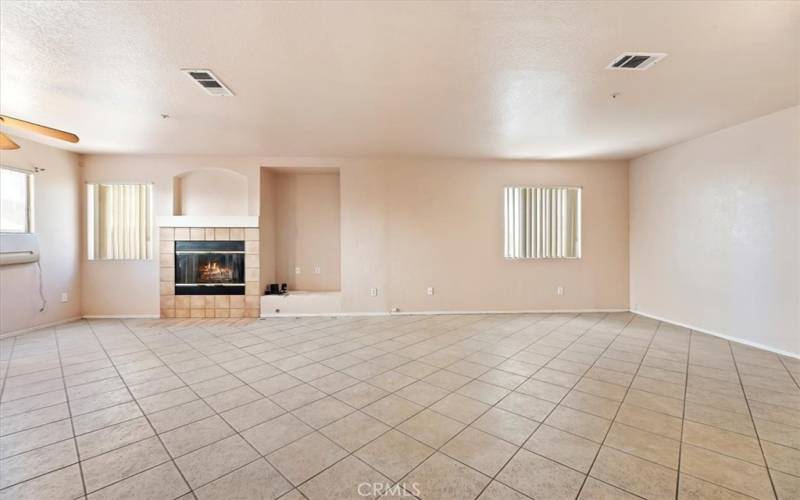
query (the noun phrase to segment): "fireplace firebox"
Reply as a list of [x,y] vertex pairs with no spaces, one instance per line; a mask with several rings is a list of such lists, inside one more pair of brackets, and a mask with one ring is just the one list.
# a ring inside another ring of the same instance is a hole
[[245,241],[175,241],[175,295],[245,295]]

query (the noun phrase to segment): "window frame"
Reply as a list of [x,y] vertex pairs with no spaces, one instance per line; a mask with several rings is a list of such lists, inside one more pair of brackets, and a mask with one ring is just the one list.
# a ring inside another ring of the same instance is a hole
[[35,224],[34,211],[35,207],[34,194],[34,177],[35,171],[18,168],[6,165],[0,165],[0,170],[7,170],[25,175],[26,179],[26,208],[25,212],[26,216],[25,226],[25,230],[21,231],[10,231],[0,228],[0,234],[33,234],[35,231]]

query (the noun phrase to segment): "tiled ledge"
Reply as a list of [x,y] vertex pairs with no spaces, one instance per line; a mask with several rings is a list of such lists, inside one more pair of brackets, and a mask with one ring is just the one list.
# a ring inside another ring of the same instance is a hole
[[[258,318],[260,310],[260,258],[259,229],[247,227],[159,227],[160,273],[160,309],[162,318]],[[208,241],[213,240],[245,240],[245,295],[230,296],[207,295],[191,296],[185,295],[175,296],[174,291],[175,262],[174,255],[174,244],[176,240]]]

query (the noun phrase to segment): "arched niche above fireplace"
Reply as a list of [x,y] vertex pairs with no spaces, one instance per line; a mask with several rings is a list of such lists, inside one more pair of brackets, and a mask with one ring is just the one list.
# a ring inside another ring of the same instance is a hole
[[173,178],[173,214],[179,216],[240,216],[248,214],[248,194],[247,177],[231,170],[211,168],[188,171]]

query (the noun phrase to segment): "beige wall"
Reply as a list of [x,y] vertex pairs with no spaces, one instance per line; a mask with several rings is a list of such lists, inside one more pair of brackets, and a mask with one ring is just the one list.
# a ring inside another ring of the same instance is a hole
[[644,156],[631,163],[631,307],[638,311],[770,348],[800,354],[800,107],[794,107]]
[[[275,216],[275,282],[288,284],[289,290],[322,291],[340,290],[340,193],[338,173],[330,174],[294,173],[276,172],[271,193],[265,196],[272,196]],[[296,274],[296,268],[300,268],[300,273]],[[315,273],[317,266],[321,272]]]
[[[0,267],[0,333],[7,333],[81,316],[79,223],[80,205],[80,175],[77,155],[19,138],[13,137],[22,149],[0,152],[0,164],[23,169],[31,169],[36,166],[47,170],[35,175],[35,231],[38,235],[45,296],[48,305],[44,312],[39,312],[40,305],[38,273],[34,264]],[[68,302],[61,303],[61,293],[68,293]]]
[[[403,311],[622,309],[628,308],[628,162],[467,161],[463,160],[433,161],[408,160],[378,164],[341,167],[342,204],[342,279],[344,311],[385,311],[395,307]],[[583,187],[583,259],[574,260],[509,261],[503,258],[503,187],[507,185],[571,185]],[[373,287],[380,289],[378,297],[370,297],[368,291]],[[557,286],[564,286],[564,296],[556,295]],[[428,286],[434,287],[434,296],[427,296]]]
[[[91,155],[83,158],[85,180],[155,181],[156,215],[169,215],[172,207],[171,177],[192,168],[228,167],[248,176],[249,213],[261,215],[261,288],[278,276],[276,269],[277,239],[270,226],[277,228],[277,200],[267,199],[253,207],[253,191],[269,192],[278,184],[277,173],[261,166],[281,165],[279,172],[311,173],[317,169],[338,169],[340,190],[340,284],[343,312],[385,312],[396,306],[403,311],[602,309],[625,309],[628,305],[628,162],[607,162],[416,160],[391,161],[299,158],[276,158],[150,157]],[[583,185],[583,259],[567,261],[506,261],[503,257],[502,187],[510,184]],[[158,265],[153,262],[83,262],[83,297],[86,315],[158,314]],[[304,275],[313,277],[314,257],[309,257],[309,264],[302,265]],[[323,271],[337,268],[333,263],[320,265]],[[426,294],[428,285],[436,288],[433,297]],[[376,298],[369,295],[370,287],[379,289]],[[556,287],[564,286],[564,296],[557,296]]]
[[[191,156],[86,155],[82,157],[82,175],[85,182],[152,182],[154,186],[154,210],[156,216],[173,215],[173,178],[197,169],[225,169],[247,179],[247,215],[259,215],[259,180],[260,160],[256,158],[239,157]],[[112,316],[159,315],[159,267],[157,259],[149,261],[87,261],[84,249],[82,253],[82,290],[83,314],[91,316]],[[157,230],[154,235],[154,248],[158,249]]]

